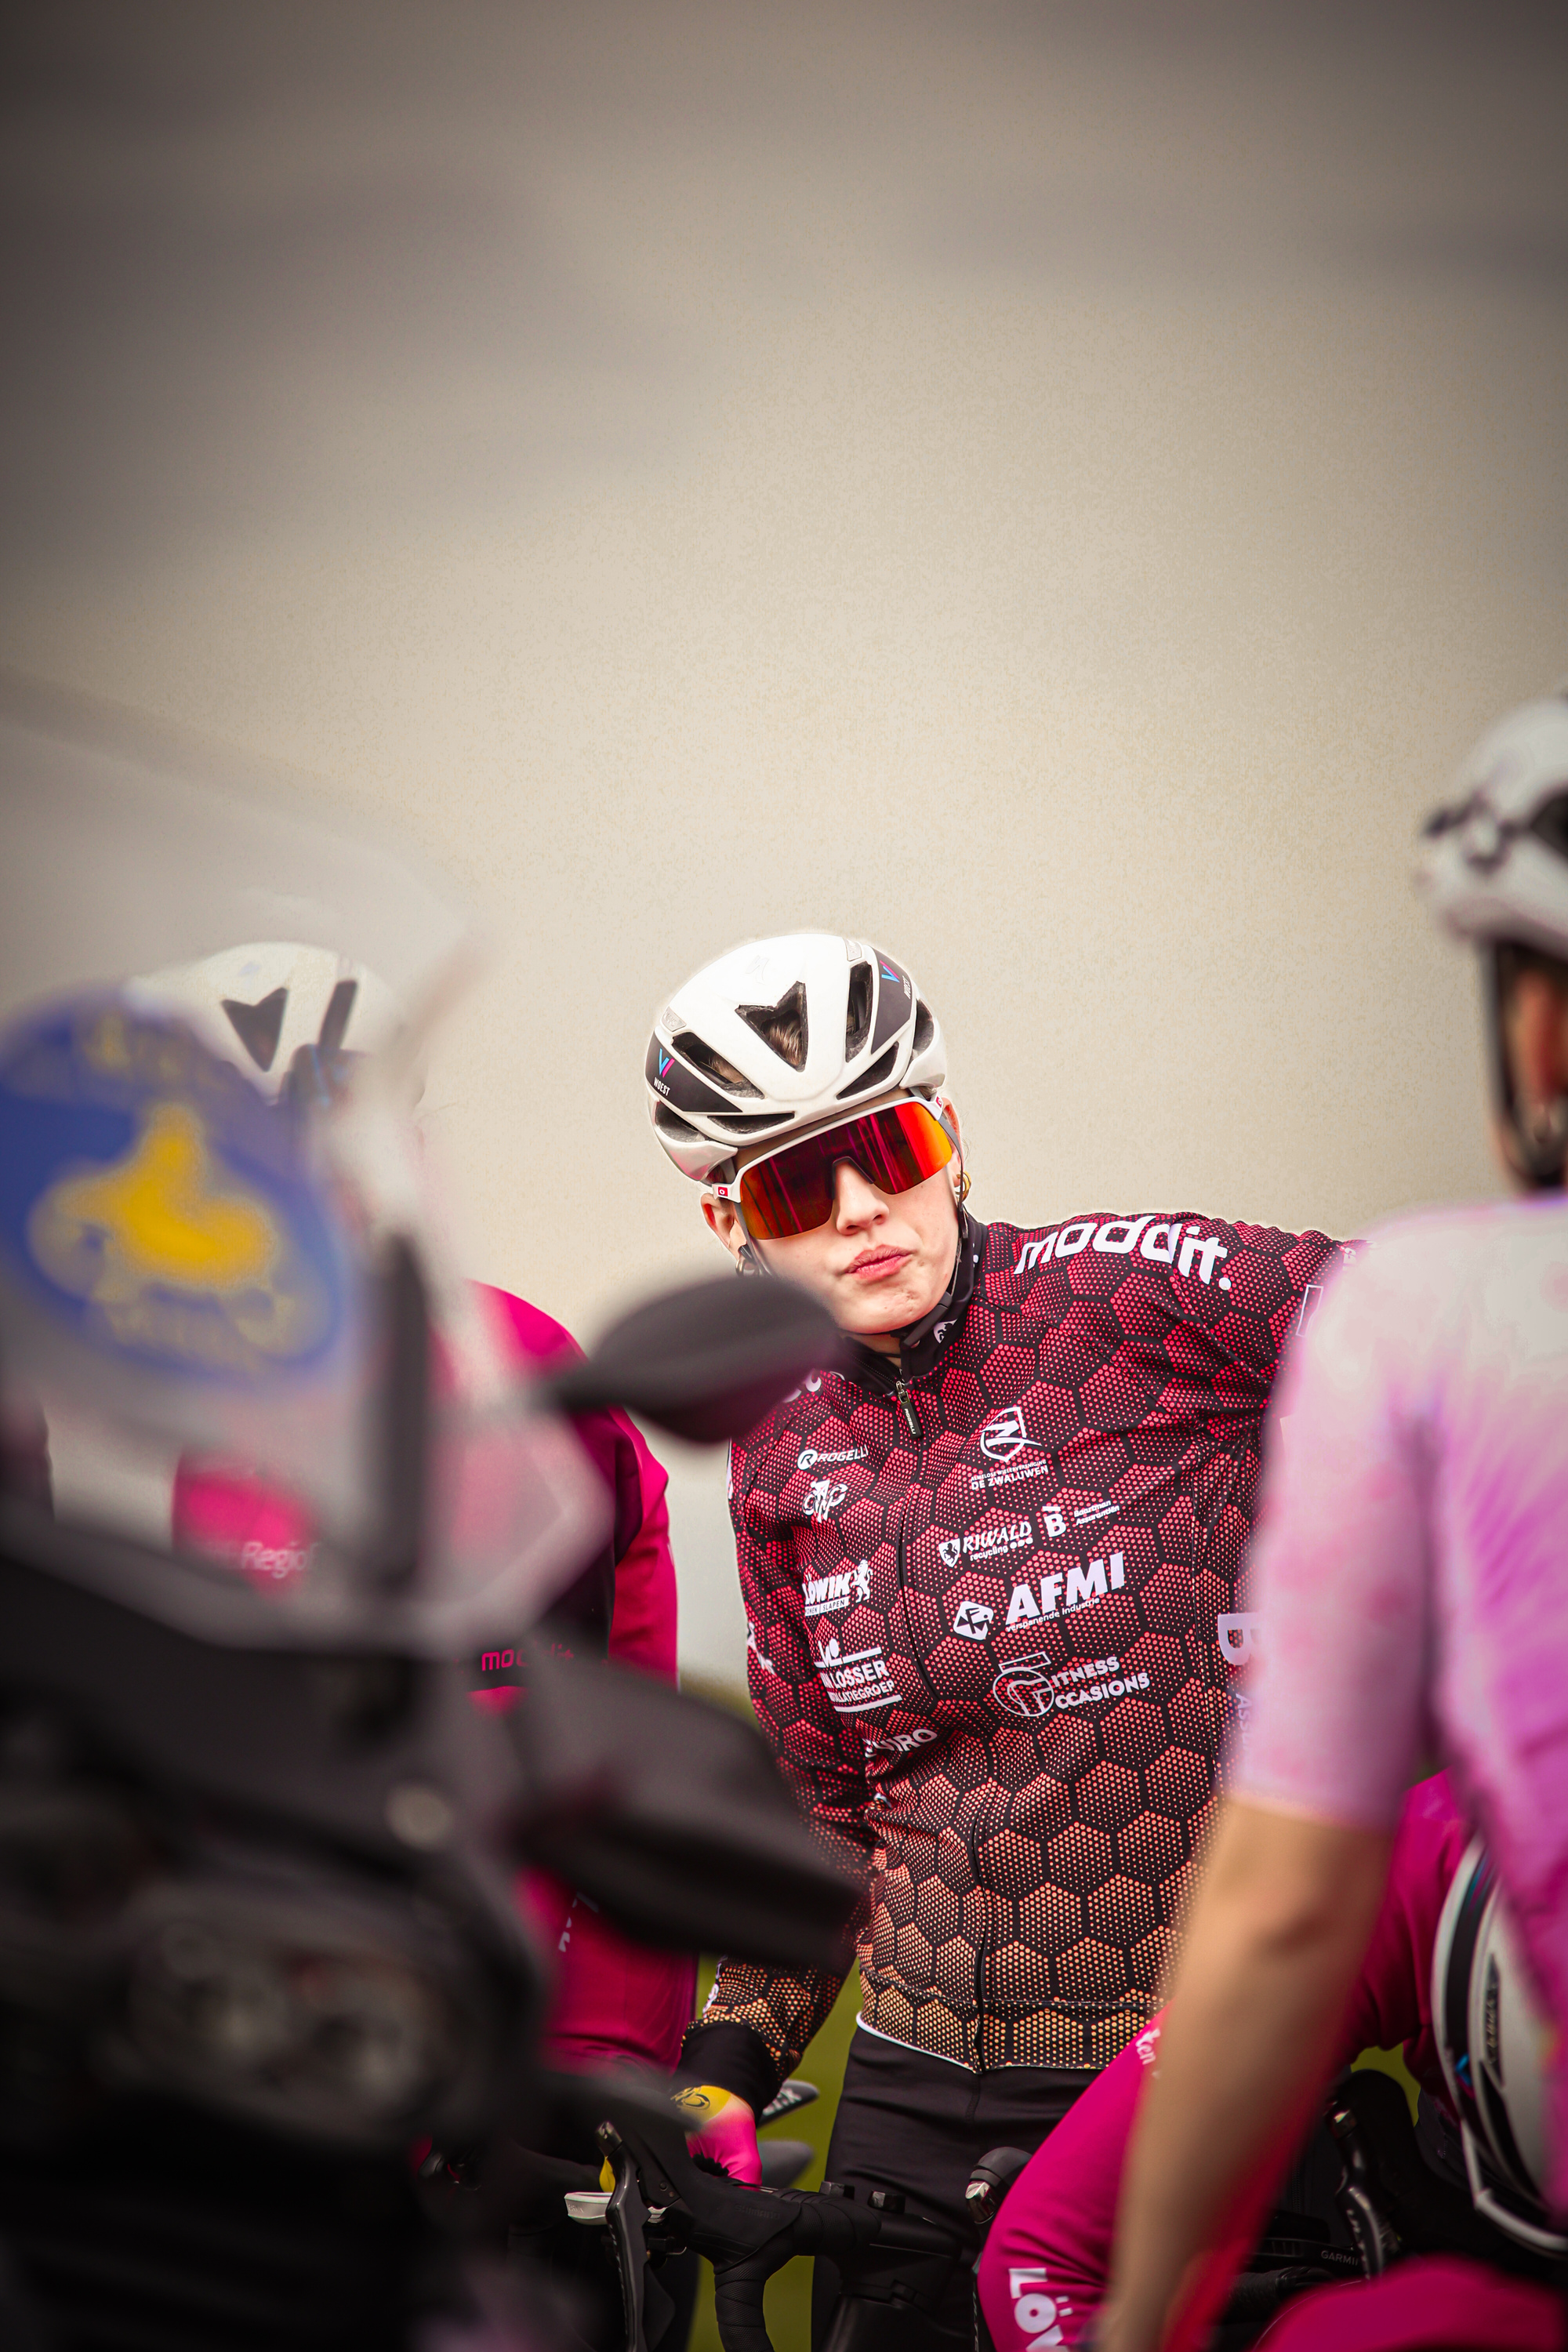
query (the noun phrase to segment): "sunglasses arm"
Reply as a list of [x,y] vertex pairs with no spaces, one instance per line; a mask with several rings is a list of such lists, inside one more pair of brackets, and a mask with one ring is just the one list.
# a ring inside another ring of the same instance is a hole
[[737,1273],[742,1276],[771,1276],[772,1271],[763,1261],[760,1248],[747,1225],[739,1181],[732,1186],[711,1181],[708,1189],[715,1198],[723,1202],[731,1209],[742,1243],[735,1254]]

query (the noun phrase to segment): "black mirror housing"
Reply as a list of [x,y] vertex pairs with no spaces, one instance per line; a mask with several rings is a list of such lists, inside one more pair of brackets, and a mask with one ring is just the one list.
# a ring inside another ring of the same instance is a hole
[[690,1285],[658,1296],[612,1325],[588,1356],[544,1381],[542,1392],[566,1415],[621,1405],[688,1443],[713,1444],[742,1435],[811,1370],[831,1370],[844,1360],[846,1342],[825,1307],[796,1285],[775,1279],[719,1279]]
[[833,1863],[803,1823],[762,1735],[738,1716],[626,1668],[566,1663],[535,1643],[529,1650],[527,1697],[505,1720],[521,1757],[531,1802],[518,1838],[524,1855],[583,1891],[624,1933],[666,1948],[720,1950],[760,1963],[836,1969],[847,1965],[846,1928],[861,1891],[855,1880]]

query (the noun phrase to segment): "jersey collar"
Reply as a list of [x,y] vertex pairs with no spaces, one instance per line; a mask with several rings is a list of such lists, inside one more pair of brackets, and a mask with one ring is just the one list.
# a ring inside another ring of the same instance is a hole
[[891,1390],[897,1382],[929,1376],[962,1324],[977,1287],[988,1229],[961,1208],[959,1237],[952,1277],[941,1299],[926,1318],[900,1332],[900,1356],[896,1359],[850,1339],[848,1374],[859,1386],[875,1390]]

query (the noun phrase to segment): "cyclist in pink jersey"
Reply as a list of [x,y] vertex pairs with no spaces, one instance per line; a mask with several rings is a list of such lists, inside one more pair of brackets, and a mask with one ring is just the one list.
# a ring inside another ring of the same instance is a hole
[[[980,2299],[998,2352],[1023,2352],[1037,2342],[1072,2347],[1088,2341],[1105,2291],[1124,2155],[1145,2084],[1157,2063],[1163,2020],[1157,2018],[1099,2077],[1019,2176],[989,2234],[977,2273]],[[1451,2205],[1458,2191],[1452,2152],[1458,2147],[1459,2121],[1449,2107],[1434,2019],[1433,1956],[1451,1885],[1464,1864],[1470,1834],[1445,1773],[1421,1783],[1405,1796],[1378,1916],[1337,2032],[1330,2069],[1347,2063],[1362,2048],[1398,2048],[1428,2102],[1423,2126],[1444,2173],[1434,2177],[1434,2205]],[[1526,2352],[1555,2352],[1557,2322],[1554,2304],[1518,2279],[1510,2281],[1495,2343]],[[1455,2279],[1446,2268],[1442,2292],[1449,2300],[1474,2291],[1467,2275]],[[1496,2231],[1497,2248],[1520,2265],[1518,2251]],[[1299,2327],[1310,2315],[1304,2304],[1290,2323]],[[1471,2239],[1485,2237],[1488,2226],[1478,2217]],[[1489,2279],[1487,2310],[1499,2321]],[[1531,2265],[1538,2278],[1548,2263],[1542,2255]],[[1335,2320],[1347,2306],[1335,2297]],[[1373,2289],[1374,2302],[1392,2290]]]
[[[1465,1813],[1490,1845],[1535,1994],[1552,2029],[1549,2202],[1568,2209],[1568,2113],[1561,2038],[1568,2010],[1568,1216],[1560,1197],[1568,1151],[1568,702],[1528,704],[1485,737],[1461,779],[1459,800],[1428,825],[1422,877],[1441,918],[1486,956],[1499,1139],[1516,1181],[1544,1195],[1531,1205],[1428,1215],[1392,1227],[1337,1281],[1287,1375],[1279,1407],[1289,1428],[1266,1471],[1253,1600],[1265,1636],[1236,1787],[1189,1922],[1161,2059],[1128,2158],[1113,2283],[1099,2340],[1120,2352],[1153,2347],[1178,2304],[1180,2341],[1201,2323],[1191,2268],[1203,2247],[1241,2242],[1310,2084],[1317,2079],[1376,1908],[1403,1785],[1430,1742],[1449,1759]],[[1479,2309],[1495,2282],[1479,2267],[1468,2280],[1468,2315],[1440,2335],[1409,2332],[1423,2265],[1408,2264],[1384,2290],[1373,2342],[1488,2346],[1503,2339]],[[1292,2342],[1349,2340],[1303,2308]]]

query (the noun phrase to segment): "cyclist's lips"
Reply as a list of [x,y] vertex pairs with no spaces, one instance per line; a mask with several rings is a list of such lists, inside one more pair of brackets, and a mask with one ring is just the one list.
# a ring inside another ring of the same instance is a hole
[[870,1282],[888,1277],[906,1265],[914,1254],[909,1251],[880,1248],[865,1254],[847,1269],[848,1278],[860,1282]]

